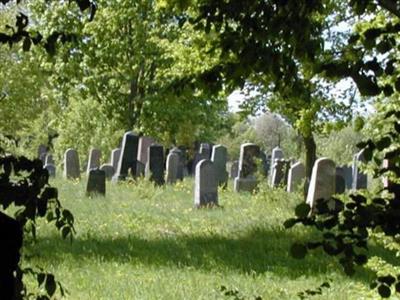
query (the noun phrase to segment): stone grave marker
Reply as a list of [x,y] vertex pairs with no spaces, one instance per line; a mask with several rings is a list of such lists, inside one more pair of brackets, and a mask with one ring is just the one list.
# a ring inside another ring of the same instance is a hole
[[237,192],[244,191],[248,191],[252,192],[256,188],[257,184],[257,180],[255,176],[257,169],[256,159],[259,157],[260,149],[257,145],[251,143],[241,144],[240,152],[239,165],[239,169],[238,176],[234,180],[234,190]]
[[93,148],[92,148],[89,153],[89,155],[87,167],[87,171],[86,172],[88,176],[90,170],[92,169],[99,168],[100,166],[101,152],[99,149]]
[[176,177],[177,180],[183,180],[184,166],[185,168],[184,161],[184,160],[182,152],[179,148],[175,147],[172,149],[171,149],[170,153],[174,153],[178,155],[179,158],[177,170]]
[[146,177],[147,177],[157,185],[162,185],[165,183],[164,176],[164,151],[163,146],[157,144],[153,144],[149,147],[148,156],[148,162],[146,166]]
[[221,145],[214,145],[212,149],[212,151],[211,160],[214,165],[215,170],[218,183],[219,186],[227,187],[228,176],[228,172],[226,171],[227,155],[227,149],[225,146]]
[[67,149],[64,155],[64,167],[63,174],[64,178],[71,179],[79,179],[80,177],[80,170],[79,157],[77,151],[74,149],[70,148],[68,149]]
[[197,164],[195,172],[195,187],[194,202],[196,207],[206,207],[216,205],[218,205],[218,180],[216,171],[213,163],[209,160],[202,160]]
[[205,159],[210,159],[211,157],[212,148],[211,144],[207,143],[201,143],[200,146],[199,153],[203,156],[201,157],[205,157]]
[[239,168],[239,162],[240,161],[236,160],[232,162],[230,172],[230,178],[234,179],[235,178],[238,176]]
[[320,199],[329,200],[335,192],[336,167],[334,162],[327,158],[320,158],[315,161],[313,168],[309,186],[308,191],[306,203],[310,205],[311,209],[314,210],[316,206],[316,201]]
[[365,162],[364,155],[364,150],[361,150],[361,151],[354,155],[353,159],[352,172],[352,179],[353,177],[352,188],[353,190],[364,189],[368,188],[367,187],[367,175],[361,172],[359,168],[360,163]]
[[100,170],[104,171],[106,179],[109,180],[111,180],[115,172],[115,170],[112,164],[103,164],[100,166]]
[[121,150],[120,157],[116,171],[112,179],[113,183],[121,180],[125,180],[128,175],[129,168],[130,169],[133,177],[136,177],[137,173],[137,157],[138,145],[139,137],[132,132],[126,132],[123,138]]
[[166,168],[166,182],[169,184],[173,184],[176,182],[178,173],[179,163],[180,158],[178,153],[170,151],[167,157]]
[[277,187],[280,185],[286,186],[287,183],[288,169],[290,162],[286,160],[282,159],[275,159],[275,161],[272,168],[272,177],[271,181],[272,187]]
[[272,179],[273,169],[272,169],[274,165],[276,159],[282,159],[284,158],[284,154],[281,148],[277,146],[278,147],[273,148],[271,156],[271,161],[269,173],[270,175],[270,185],[273,186]]
[[53,158],[53,155],[49,153],[48,152],[45,158],[45,164],[53,164],[54,166],[55,162]]
[[353,182],[352,173],[352,167],[348,166],[342,166],[344,178],[345,180],[345,186],[347,190],[348,190],[352,189],[352,180]]
[[43,168],[47,170],[49,174],[49,177],[56,177],[56,168],[54,164],[45,164]]
[[345,193],[346,188],[345,173],[344,168],[342,167],[336,167],[336,171],[335,188],[335,193],[337,194],[341,194]]
[[111,154],[111,158],[110,162],[113,167],[114,167],[114,170],[117,170],[118,166],[118,164],[120,156],[121,149],[120,148],[116,148],[112,150]]
[[296,162],[298,163],[293,164],[289,170],[288,177],[287,192],[294,192],[300,190],[301,190],[301,185],[305,179],[305,165],[300,162]]
[[148,149],[151,144],[155,143],[154,139],[151,137],[146,136],[142,136],[139,138],[138,149],[138,154],[137,160],[143,164],[143,166],[145,166],[147,162],[148,156]]
[[91,169],[89,172],[87,183],[86,192],[86,196],[96,196],[98,195],[105,196],[106,188],[106,178],[105,171],[95,168],[96,169]]

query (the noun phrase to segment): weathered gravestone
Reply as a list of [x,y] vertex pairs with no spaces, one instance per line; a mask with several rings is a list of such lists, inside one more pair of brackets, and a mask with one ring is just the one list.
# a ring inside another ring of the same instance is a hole
[[145,176],[145,167],[146,167],[142,162],[138,161],[137,160],[136,171],[136,176],[133,177],[141,177]]
[[115,148],[117,149],[113,149],[111,153],[111,158],[110,163],[114,168],[114,170],[117,170],[118,166],[118,164],[120,156],[121,149],[119,148]]
[[209,159],[211,158],[212,146],[211,144],[207,143],[201,143],[200,146],[199,152],[205,159]]
[[350,190],[351,188],[352,190],[352,180],[353,182],[352,173],[352,167],[348,166],[342,166],[346,189]]
[[239,168],[239,161],[237,160],[235,161],[233,161],[231,165],[230,174],[230,178],[234,179],[235,178],[238,176]]
[[115,170],[112,164],[103,164],[102,166],[101,164],[100,170],[104,171],[105,172],[105,176],[107,180],[111,180],[115,172]]
[[335,193],[338,194],[342,194],[344,193],[346,189],[346,185],[344,169],[343,167],[336,167],[336,171],[335,188]]
[[146,177],[147,177],[157,185],[162,185],[165,183],[164,176],[164,151],[163,146],[155,144],[153,144],[149,147],[148,152],[148,158],[147,160],[148,162],[146,166]]
[[359,168],[360,164],[364,162],[365,162],[364,155],[364,150],[361,150],[361,151],[354,155],[353,159],[352,172],[352,176],[353,180],[352,187],[353,190],[364,189],[368,188],[367,187],[367,175],[361,172]]
[[87,167],[87,172],[86,170],[87,175],[88,175],[91,169],[99,168],[100,167],[101,151],[98,149],[92,148],[89,153],[89,155]]
[[236,192],[245,191],[252,191],[256,188],[257,184],[257,180],[255,176],[257,169],[256,159],[259,157],[260,149],[257,145],[251,143],[241,144],[240,152],[239,165],[239,169],[238,176],[234,180],[234,189]]
[[305,165],[300,162],[296,162],[298,163],[293,164],[289,170],[288,177],[287,192],[293,192],[297,191],[301,189],[301,185],[305,179]]
[[37,157],[41,160],[43,164],[45,164],[45,160],[47,153],[48,149],[45,145],[41,144],[38,147],[38,155]]
[[148,149],[151,144],[155,143],[154,139],[151,137],[146,136],[142,136],[139,138],[138,149],[138,153],[137,160],[143,164],[144,167],[147,163],[148,155]]
[[53,164],[54,166],[55,162],[53,158],[52,154],[47,153],[46,157],[45,158],[45,164]]
[[175,147],[169,151],[171,152],[169,153],[174,153],[178,155],[179,158],[177,170],[176,177],[177,180],[183,180],[184,167],[185,167],[184,163],[185,159],[184,159],[182,151],[179,148]]
[[192,167],[191,169],[193,174],[195,173],[195,170],[198,163],[199,162],[204,159],[210,159],[209,151],[208,148],[207,144],[200,144],[204,146],[202,147],[200,147],[200,151],[195,153],[193,160]]
[[77,151],[71,148],[67,149],[64,155],[64,165],[63,176],[68,179],[79,179],[80,177],[80,170],[79,157]]
[[89,171],[86,190],[86,196],[95,196],[100,195],[104,196],[106,191],[106,186],[105,182],[106,180],[106,176],[105,171],[104,171],[97,168],[96,169],[92,169]]
[[219,186],[227,187],[228,176],[228,172],[226,171],[227,155],[227,148],[222,145],[214,145],[212,149],[212,151],[211,160],[214,165],[215,170],[218,183]]
[[45,164],[43,168],[47,170],[49,174],[49,177],[55,177],[56,175],[56,168],[54,164]]
[[281,148],[277,146],[278,147],[273,148],[271,156],[270,165],[269,176],[270,174],[270,185],[273,186],[272,180],[273,168],[274,164],[276,159],[282,159],[284,158],[284,154]]
[[315,209],[317,200],[323,199],[328,201],[334,193],[335,195],[335,188],[336,170],[335,163],[331,160],[327,158],[321,158],[316,160],[313,167],[309,186],[308,191],[306,203],[310,205],[311,209],[313,210]]
[[281,185],[286,187],[287,181],[288,171],[290,163],[289,161],[282,159],[275,159],[272,169],[271,183],[272,187],[277,187]]
[[120,157],[116,171],[112,179],[113,183],[121,180],[125,180],[128,175],[128,171],[130,170],[133,177],[136,177],[137,173],[137,157],[138,145],[139,137],[132,132],[126,132],[123,138],[121,150]]
[[178,153],[170,151],[167,157],[166,166],[166,181],[168,184],[172,184],[176,182],[177,178],[178,170],[180,162],[180,158]]
[[209,160],[202,160],[197,164],[195,172],[195,187],[194,202],[196,207],[204,207],[218,205],[218,180],[216,175],[216,171],[213,163]]
[[22,246],[23,238],[23,232],[21,224],[16,220],[1,212],[0,213],[0,243],[1,247],[0,264],[0,298],[6,300],[10,299],[20,299],[19,297],[15,298],[16,290],[16,279],[14,274],[17,270],[20,258],[20,250]]

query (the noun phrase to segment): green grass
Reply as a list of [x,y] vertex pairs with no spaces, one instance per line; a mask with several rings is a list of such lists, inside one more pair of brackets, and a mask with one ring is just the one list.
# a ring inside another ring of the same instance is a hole
[[221,208],[207,209],[194,209],[193,204],[193,179],[188,179],[173,186],[155,188],[145,180],[135,183],[115,185],[107,182],[107,197],[85,198],[85,180],[74,182],[57,179],[51,183],[59,189],[59,197],[65,207],[71,210],[75,217],[76,236],[73,241],[63,240],[53,226],[42,220],[38,223],[38,241],[34,244],[28,243],[25,251],[29,258],[24,261],[25,266],[39,266],[53,273],[69,292],[67,299],[235,299],[221,293],[221,286],[239,291],[238,295],[244,299],[254,299],[257,295],[265,299],[298,299],[298,293],[307,289],[315,289],[325,281],[332,279],[331,288],[311,299],[368,299],[377,295],[368,289],[373,273],[361,268],[353,278],[345,276],[338,263],[320,252],[314,252],[301,261],[291,258],[288,251],[294,241],[313,238],[314,233],[301,227],[285,230],[282,225],[285,219],[292,216],[294,206],[302,200],[297,195],[289,195],[282,191],[264,188],[256,195],[234,193],[231,186],[218,194]]

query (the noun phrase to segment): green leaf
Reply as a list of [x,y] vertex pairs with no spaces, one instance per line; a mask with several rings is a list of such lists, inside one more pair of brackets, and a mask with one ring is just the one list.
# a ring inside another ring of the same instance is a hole
[[45,288],[48,295],[53,296],[56,290],[56,283],[53,274],[47,274],[46,279]]
[[298,221],[294,218],[289,218],[291,219],[287,219],[284,223],[285,224],[283,224],[286,229],[293,227],[297,222]]
[[389,298],[391,294],[391,292],[390,288],[386,285],[380,285],[378,288],[378,292],[382,298]]
[[294,243],[291,247],[290,252],[291,256],[297,259],[302,259],[306,256],[307,252],[307,248],[302,244],[298,243]]
[[299,218],[306,218],[308,215],[311,209],[309,205],[308,204],[303,202],[303,203],[300,204],[296,206],[295,211],[295,215]]

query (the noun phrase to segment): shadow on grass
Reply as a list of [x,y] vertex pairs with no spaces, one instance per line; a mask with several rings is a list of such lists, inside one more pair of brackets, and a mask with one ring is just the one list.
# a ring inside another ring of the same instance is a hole
[[[272,230],[262,229],[254,229],[236,238],[229,238],[217,235],[205,236],[185,236],[165,237],[149,240],[136,236],[109,238],[100,237],[76,238],[71,244],[67,241],[63,241],[57,236],[42,239],[34,248],[36,254],[54,263],[72,259],[80,263],[85,263],[89,260],[132,264],[163,265],[174,265],[178,267],[193,267],[197,269],[212,270],[230,269],[245,273],[257,273],[272,272],[280,276],[294,279],[303,276],[315,276],[343,272],[335,259],[328,256],[319,251],[313,251],[303,259],[298,260],[291,257],[289,253],[290,244],[299,239],[295,233],[281,229]],[[373,278],[373,273],[363,269],[356,273],[355,279],[367,283]]]

